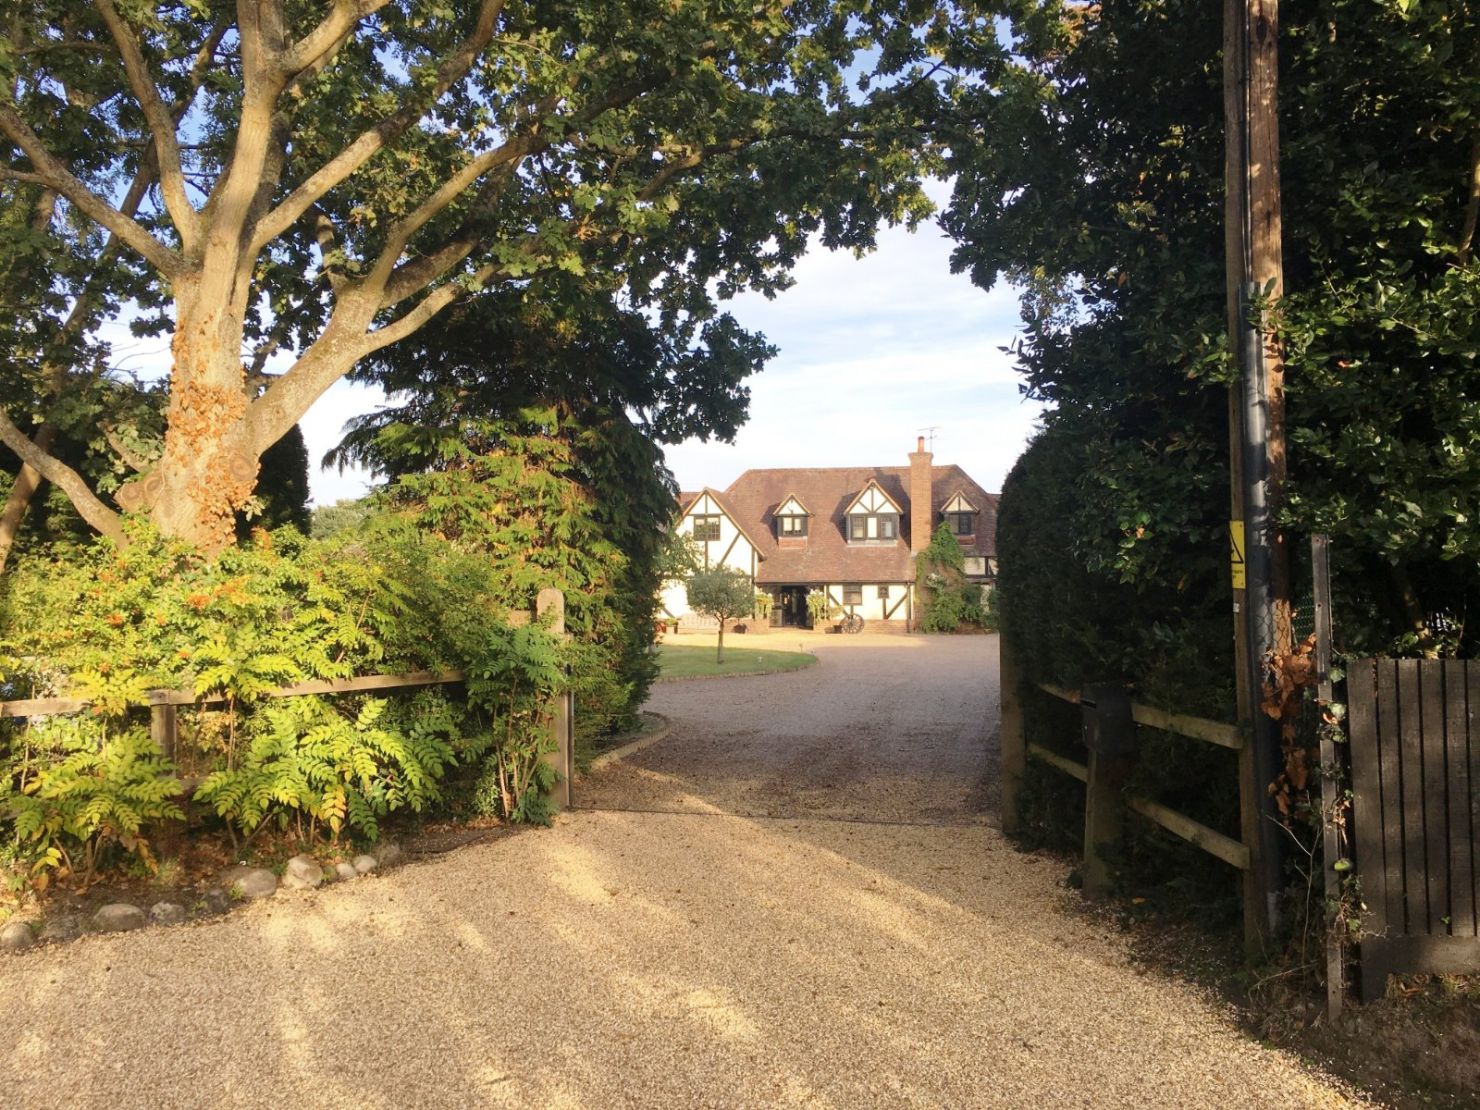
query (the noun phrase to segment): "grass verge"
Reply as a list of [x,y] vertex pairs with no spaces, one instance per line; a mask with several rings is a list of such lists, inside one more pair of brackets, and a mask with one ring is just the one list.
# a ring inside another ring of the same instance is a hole
[[818,658],[810,653],[772,650],[759,650],[743,645],[734,645],[726,643],[724,663],[715,663],[715,649],[711,646],[696,646],[661,644],[658,649],[660,672],[659,681],[678,679],[754,675],[798,670],[816,663]]

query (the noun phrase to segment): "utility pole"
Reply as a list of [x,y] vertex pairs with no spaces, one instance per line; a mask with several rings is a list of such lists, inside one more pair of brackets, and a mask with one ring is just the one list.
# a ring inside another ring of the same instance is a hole
[[1260,710],[1265,660],[1292,651],[1289,557],[1284,537],[1272,523],[1282,497],[1286,474],[1283,354],[1268,327],[1269,315],[1283,293],[1278,122],[1278,0],[1224,0],[1225,224],[1227,316],[1230,342],[1241,371],[1229,398],[1231,482],[1230,542],[1232,549],[1239,719],[1250,742],[1240,755],[1241,805],[1244,839],[1251,849],[1250,866],[1244,877],[1245,935],[1251,957],[1279,926],[1279,897],[1283,887],[1281,830],[1268,788],[1280,772],[1281,752],[1278,725]]

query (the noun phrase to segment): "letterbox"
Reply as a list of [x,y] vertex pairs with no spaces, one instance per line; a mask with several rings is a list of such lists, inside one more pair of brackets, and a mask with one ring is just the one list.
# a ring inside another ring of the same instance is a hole
[[1083,742],[1090,751],[1105,755],[1116,756],[1131,755],[1135,750],[1136,736],[1129,695],[1123,687],[1108,685],[1094,685],[1083,688],[1081,695]]

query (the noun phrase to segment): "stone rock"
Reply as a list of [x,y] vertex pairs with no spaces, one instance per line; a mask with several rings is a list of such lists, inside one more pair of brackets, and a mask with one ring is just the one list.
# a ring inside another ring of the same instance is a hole
[[404,857],[404,853],[400,846],[394,843],[388,843],[379,847],[375,853],[376,858],[382,867],[391,867],[400,862]]
[[40,934],[40,940],[51,942],[64,942],[76,939],[82,932],[81,920],[75,915],[66,914],[47,919],[42,927]]
[[184,907],[178,904],[169,902],[159,902],[152,906],[149,913],[151,921],[155,924],[165,926],[181,925],[186,919],[186,912]]
[[283,878],[283,885],[290,889],[301,890],[316,889],[324,882],[323,866],[312,856],[304,853],[288,859]]
[[30,947],[36,939],[31,927],[26,921],[11,920],[0,928],[0,949],[12,951],[20,951]]
[[141,928],[148,922],[143,910],[137,906],[126,903],[112,903],[103,906],[93,915],[92,922],[95,928],[103,932],[126,931]]
[[358,877],[359,873],[352,864],[345,862],[340,862],[335,865],[335,870],[337,875],[340,880],[350,880]]
[[353,864],[353,868],[358,874],[362,875],[367,874],[376,870],[378,866],[378,862],[372,855],[365,854],[354,857]]
[[214,914],[219,914],[227,912],[231,905],[231,898],[226,890],[219,888],[212,888],[205,891],[201,899],[202,905],[207,912]]
[[221,880],[228,893],[235,893],[246,899],[258,899],[270,897],[277,891],[277,878],[270,870],[259,868],[250,868],[243,865],[229,869],[221,875]]

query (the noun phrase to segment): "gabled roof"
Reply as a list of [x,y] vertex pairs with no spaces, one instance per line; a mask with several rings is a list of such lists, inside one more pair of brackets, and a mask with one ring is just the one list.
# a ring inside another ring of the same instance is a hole
[[894,499],[879,483],[877,479],[870,479],[863,489],[859,491],[844,511],[845,515],[853,512],[860,501],[862,501],[870,490],[877,490],[885,499],[889,501],[896,511],[903,512],[903,507],[900,502]]
[[[724,491],[723,502],[732,520],[743,530],[765,560],[756,578],[760,584],[813,584],[847,582],[906,582],[914,578],[910,554],[909,467],[856,467],[852,468],[760,469],[746,471]],[[967,555],[995,557],[996,497],[988,493],[957,465],[932,467],[932,519],[938,518],[947,500],[959,492],[980,512],[974,543],[962,545]],[[872,481],[900,510],[900,541],[894,544],[848,544],[845,537],[845,510]],[[813,517],[806,541],[781,544],[775,536],[774,511],[791,496],[808,507]]]
[[943,503],[942,511],[947,513],[956,512],[967,512],[974,513],[978,511],[977,507],[958,490]]
[[[789,494],[783,498],[773,513],[777,516],[812,515],[800,498],[793,494]],[[796,511],[789,510],[788,506],[795,504]]]
[[726,517],[730,519],[740,533],[757,551],[761,559],[766,557],[752,535],[752,529],[747,527],[747,519],[738,514],[727,501],[726,495],[709,487],[705,487],[693,496],[684,509],[681,516],[688,516],[706,494]]

